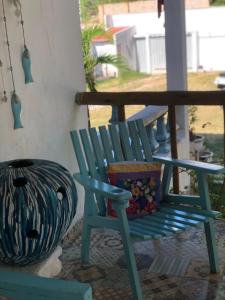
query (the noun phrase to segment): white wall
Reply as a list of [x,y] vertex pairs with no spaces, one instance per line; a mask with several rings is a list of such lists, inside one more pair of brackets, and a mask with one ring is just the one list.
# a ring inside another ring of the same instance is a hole
[[[225,6],[223,7],[213,7],[201,9],[194,9],[186,10],[186,32],[192,34],[192,39],[191,43],[192,47],[191,53],[192,63],[191,63],[193,71],[197,71],[198,67],[200,67],[204,70],[209,71],[220,71],[225,69],[225,62],[224,58],[225,46]],[[156,13],[139,13],[135,14],[125,14],[109,16],[105,20],[113,26],[136,26],[137,33],[136,37],[159,34],[164,34],[165,30],[164,26],[165,20],[164,13],[159,20]]]
[[[95,42],[93,46],[93,51],[96,56],[107,55],[116,55],[117,53],[115,44],[110,42]],[[108,78],[111,77],[117,77],[118,75],[118,70],[115,66],[108,64],[99,64],[95,69],[95,75],[98,77]]]
[[[186,10],[186,28],[188,32],[198,31],[200,35],[203,34],[220,34],[220,35],[225,33],[225,17],[224,19],[225,11],[225,7],[209,7],[211,8],[198,9],[194,9]],[[113,26],[136,26],[137,30],[137,34],[157,34],[165,32],[164,26],[165,20],[163,12],[159,19],[156,12],[150,13],[124,14],[109,16],[106,19],[106,23],[107,21]]]
[[125,62],[129,68],[134,69],[136,68],[136,44],[134,38],[135,33],[136,35],[136,28],[134,27],[130,27],[123,30],[115,34],[115,42],[117,49],[117,54],[123,57],[125,61]]
[[[13,130],[13,121],[10,104],[10,100],[6,103],[0,103],[0,138],[1,142],[0,153],[0,161],[22,158],[38,158],[49,159],[60,163],[71,171],[75,172],[75,159],[69,134],[70,129],[86,127],[87,123],[86,107],[77,107],[74,102],[74,96],[77,91],[84,91],[85,87],[84,70],[83,72],[79,16],[78,1],[70,0],[63,1],[59,0],[21,0],[23,7],[23,15],[25,23],[25,31],[27,39],[27,45],[31,52],[34,83],[29,85],[24,85],[24,78],[20,58],[23,44],[20,24],[14,14],[14,9],[8,5],[9,1],[5,1],[8,26],[17,91],[22,101],[22,121],[24,129]],[[0,26],[0,55],[3,62],[8,64],[7,48],[5,42],[4,27]],[[12,90],[9,71],[5,76],[8,93]],[[82,212],[82,196],[78,211],[79,216]],[[2,16],[2,7],[0,3],[0,19]],[[2,91],[1,82],[0,83],[0,91]]]

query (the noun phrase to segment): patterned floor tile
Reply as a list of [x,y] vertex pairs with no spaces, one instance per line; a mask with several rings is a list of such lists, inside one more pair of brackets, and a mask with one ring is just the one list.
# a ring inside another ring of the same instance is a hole
[[[221,274],[217,275],[210,275],[207,250],[203,228],[193,230],[171,237],[156,241],[146,241],[136,242],[133,244],[142,287],[144,300],[225,300],[225,223],[224,221],[216,221],[216,241],[221,263]],[[93,289],[94,296],[94,300],[113,300],[118,299],[125,300],[132,299],[132,296],[127,267],[121,239],[120,235],[116,232],[111,230],[93,230],[92,234],[89,265],[82,265],[80,258],[82,222],[79,222],[64,240],[63,247],[63,254],[61,258],[63,265],[63,269],[58,278],[77,280],[90,283]],[[171,257],[183,259],[189,261],[184,275],[184,267],[181,272],[176,272],[167,274],[159,274],[148,271],[156,257],[162,257],[170,259]]]
[[186,279],[182,279],[181,281],[174,300],[205,300],[208,298],[206,298],[208,291],[208,281],[204,280],[199,280],[191,278],[184,278]]
[[220,265],[220,273],[212,274],[210,272],[209,263],[208,261],[198,260],[192,260],[184,276],[186,277],[190,277],[200,279],[212,280],[217,281],[222,281],[224,278],[225,271],[225,267],[224,262],[221,262]]
[[115,289],[109,288],[101,288],[101,287],[96,291],[94,293],[94,299],[97,300],[113,300],[111,299],[120,300],[128,300],[132,299],[132,296],[131,291],[127,291],[127,289],[126,288],[122,289],[117,289],[115,292]]
[[190,260],[189,258],[173,256],[158,256],[160,255],[156,256],[149,269],[148,272],[153,273],[160,273],[165,275],[178,276],[183,276],[185,273],[189,264]]

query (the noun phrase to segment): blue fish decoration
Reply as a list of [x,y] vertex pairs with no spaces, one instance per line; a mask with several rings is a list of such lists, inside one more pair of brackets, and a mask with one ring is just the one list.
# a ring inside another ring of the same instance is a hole
[[21,102],[19,98],[15,92],[16,91],[14,91],[11,98],[11,105],[14,121],[14,129],[24,128],[23,127],[21,120]]
[[22,64],[25,77],[25,84],[28,84],[33,82],[34,81],[32,76],[31,69],[31,59],[29,51],[26,46],[25,46],[24,50],[22,54]]

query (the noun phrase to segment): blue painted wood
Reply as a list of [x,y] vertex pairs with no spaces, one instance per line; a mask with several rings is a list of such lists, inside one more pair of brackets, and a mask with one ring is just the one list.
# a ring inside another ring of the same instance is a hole
[[154,214],[156,215],[156,216],[161,218],[162,220],[165,219],[166,219],[178,222],[184,224],[189,225],[194,227],[195,226],[199,224],[201,222],[194,220],[193,220],[186,218],[174,215],[168,214],[160,211]]
[[86,175],[88,175],[88,172],[84,156],[82,151],[81,146],[79,139],[79,137],[77,131],[73,130],[75,131],[71,131],[70,134],[73,146],[77,160],[77,161],[81,174]]
[[106,159],[108,164],[116,161],[115,160],[115,159],[112,152],[112,148],[108,133],[105,126],[101,126],[100,128],[99,126],[99,130],[103,146],[105,154]]
[[89,176],[84,176],[77,173],[78,174],[74,174],[74,178],[89,191],[100,193],[105,196],[113,200],[117,200],[118,202],[127,204],[127,202],[131,197],[132,196],[130,192],[126,190],[117,187],[88,177]]
[[163,201],[166,201],[167,199],[167,197],[169,193],[171,181],[173,174],[173,167],[169,165],[165,165],[164,168],[162,182],[162,190],[161,188],[162,197]]
[[144,159],[142,151],[142,145],[140,143],[140,137],[138,133],[137,126],[136,128],[136,123],[133,121],[129,122],[128,121],[128,126],[132,143],[135,155],[136,160],[139,161],[144,161]]
[[0,272],[0,297],[9,297],[10,300],[47,300],[45,299],[54,300],[92,300],[92,290],[89,284],[84,283],[80,283],[76,281],[70,281],[51,279],[44,278],[25,274],[16,272],[9,272],[2,269]]
[[130,161],[134,160],[135,158],[133,152],[133,150],[131,146],[131,142],[129,138],[129,132],[128,134],[127,124],[123,123],[119,123],[119,130],[121,138],[121,139],[125,160]]
[[94,227],[103,228],[108,228],[119,231],[119,226],[118,219],[116,218],[106,217],[102,218],[101,216],[90,216],[87,220],[88,225],[90,225]]
[[[214,237],[212,219],[218,216],[218,213],[211,210],[208,200],[206,196],[208,192],[205,188],[206,182],[199,179],[201,189],[200,196],[177,195],[169,193],[173,167],[179,166],[197,171],[199,176],[208,173],[223,173],[225,169],[223,167],[183,160],[173,160],[169,158],[161,157],[152,157],[150,141],[142,120],[138,120],[129,124],[123,123],[118,123],[119,131],[117,129],[117,125],[109,126],[109,133],[105,127],[100,127],[100,132],[101,142],[100,142],[95,129],[89,130],[92,144],[88,146],[94,151],[96,159],[95,169],[100,175],[99,180],[94,179],[93,173],[94,164],[89,164],[89,168],[88,172],[82,170],[84,164],[79,163],[81,170],[81,174],[75,174],[74,178],[85,187],[86,193],[84,225],[82,255],[84,261],[88,261],[90,240],[90,229],[94,227],[104,228],[105,227],[120,231],[128,264],[129,273],[134,299],[142,299],[139,281],[134,257],[130,241],[130,235],[136,238],[147,239],[157,239],[198,226],[204,223],[207,237],[207,242],[211,267],[211,271],[217,271],[218,267],[216,257],[215,246],[212,241]],[[109,163],[124,160],[133,160],[156,161],[165,165],[162,183],[162,195],[165,201],[162,202],[160,210],[153,214],[140,219],[134,220],[128,222],[125,210],[131,195],[128,191],[109,185],[105,176],[105,171]],[[100,216],[94,210],[94,193],[113,200],[113,208],[116,209],[118,218],[114,219]],[[75,146],[78,161],[82,157],[80,153],[81,146]],[[94,156],[89,149],[85,155],[90,155],[93,161],[95,160]],[[85,141],[83,140],[83,147],[85,151]],[[77,138],[75,142],[80,142]]]
[[111,138],[116,161],[124,161],[123,151],[122,151],[120,138],[118,132],[118,126],[114,125],[110,125],[109,127],[109,131]]
[[207,220],[208,219],[207,217],[200,214],[197,214],[190,212],[169,207],[163,207],[163,205],[160,209],[161,212],[163,212],[174,215],[179,216],[181,216],[189,219],[198,221],[202,222]]
[[[204,223],[206,238],[208,252],[210,264],[210,269],[212,273],[216,273],[220,271],[218,255],[216,247],[215,235],[215,231],[212,219]],[[211,210],[211,203],[210,203],[208,187],[207,180],[207,175],[199,172],[197,173],[198,185],[199,191],[203,209],[210,210]]]
[[155,161],[163,163],[161,164],[170,165],[176,167],[182,167],[184,168],[193,170],[204,173],[218,174],[220,173],[224,174],[225,172],[225,168],[221,166],[212,164],[195,161],[189,160],[181,160],[173,159],[166,157],[154,156],[153,159]]
[[181,205],[186,203],[183,203],[179,205],[173,205],[164,203],[160,206],[163,207],[168,207],[179,210],[185,212],[187,211],[188,212],[199,215],[200,216],[206,216],[204,217],[215,219],[221,215],[221,213],[217,211],[209,210],[205,210],[201,208],[199,207],[201,206],[196,207],[184,205]]
[[152,220],[150,221],[158,224],[167,225],[175,229],[176,230],[181,230],[181,231],[189,229],[191,227],[188,225],[184,224],[174,221],[169,220],[167,219],[163,219],[160,217],[154,214],[150,215],[152,216],[147,216],[143,219],[150,220]]
[[100,143],[99,139],[98,134],[95,128],[90,128],[89,131],[90,136],[92,144],[96,159],[98,171],[100,175],[101,180],[106,181],[107,179],[105,162],[104,161],[103,151],[102,146]]
[[[90,174],[92,178],[100,179],[100,175],[96,168],[96,160],[94,155],[92,146],[91,146],[89,137],[87,131],[88,130],[83,129],[85,130],[80,130],[80,134],[83,145],[83,148],[86,156],[86,160],[88,165]],[[103,216],[105,216],[106,212],[106,209],[104,197],[102,195],[96,194],[95,196],[98,204],[99,214]]]
[[140,138],[141,140],[146,161],[151,162],[152,160],[151,146],[150,142],[148,138],[147,132],[145,128],[142,120],[137,120],[136,123],[139,133]]
[[164,201],[167,202],[177,204],[177,205],[182,204],[194,205],[195,206],[200,205],[201,207],[200,197],[198,196],[180,195],[173,194],[169,194],[164,197]]
[[152,220],[151,216],[146,216],[145,218],[137,219],[134,221],[135,225],[137,223],[143,224],[145,226],[149,229],[154,228],[160,229],[164,231],[168,231],[174,233],[176,233],[182,231],[182,230],[171,225],[167,224],[164,223],[162,219],[161,222],[162,223],[157,222],[153,220]]
[[139,232],[145,232],[145,234],[150,233],[158,234],[164,236],[168,236],[172,234],[173,232],[174,231],[170,230],[165,226],[161,225],[162,226],[158,225],[150,221],[148,223],[148,220],[144,220],[144,218],[142,219],[138,219],[129,222],[130,228],[134,228],[133,227],[139,230]]
[[90,263],[89,262],[90,240],[91,236],[91,227],[89,223],[88,225],[88,220],[89,216],[94,216],[98,215],[98,210],[95,202],[94,195],[91,191],[85,189],[85,194],[84,213],[84,217],[82,235],[81,255],[81,259],[84,264]]
[[86,129],[82,129],[81,131],[80,129],[80,136],[82,141],[83,147],[85,153],[86,159],[88,166],[89,171],[92,178],[99,179],[99,175],[96,169],[96,165],[95,162],[96,160],[91,146],[88,134]]
[[130,238],[130,231],[126,214],[125,209],[122,209],[122,207],[116,203],[114,207],[115,208],[117,213],[120,231],[122,237],[124,249],[128,267],[130,282],[131,282],[131,286],[133,293],[133,299],[138,300],[143,300],[142,295],[140,283],[136,265],[136,263],[134,255]]

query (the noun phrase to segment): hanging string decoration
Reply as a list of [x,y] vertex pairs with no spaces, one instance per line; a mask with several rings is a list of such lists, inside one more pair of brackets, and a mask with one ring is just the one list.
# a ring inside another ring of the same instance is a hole
[[24,128],[23,127],[21,121],[21,102],[19,98],[16,93],[16,90],[14,76],[12,63],[12,59],[10,46],[9,39],[7,23],[6,15],[5,10],[4,0],[2,0],[2,2],[3,18],[5,31],[6,39],[7,46],[9,59],[10,69],[12,82],[13,90],[11,98],[11,105],[14,121],[14,129]]
[[7,97],[6,89],[5,88],[5,84],[3,72],[3,63],[1,59],[0,60],[0,69],[1,77],[3,92],[3,94],[1,98],[2,102],[7,102],[8,98]]
[[[23,40],[24,44],[24,50],[22,54],[22,64],[25,77],[25,82],[26,84],[34,82],[33,81],[33,79],[31,71],[31,60],[30,53],[27,47],[25,36],[24,22],[23,17],[22,11],[22,7],[21,2],[19,6],[20,12],[20,21],[22,29]],[[16,1],[18,0],[13,0]]]
[[9,0],[10,4],[14,6],[15,8],[15,14],[18,18],[20,15],[20,7],[21,5],[20,0]]

